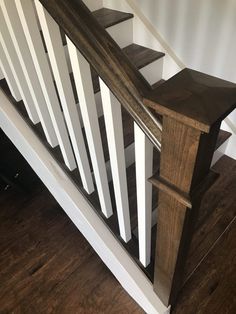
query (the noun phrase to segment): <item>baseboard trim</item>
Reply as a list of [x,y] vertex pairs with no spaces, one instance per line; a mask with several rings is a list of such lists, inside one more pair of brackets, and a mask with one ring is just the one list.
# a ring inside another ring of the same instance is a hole
[[169,313],[169,308],[166,308],[154,292],[152,284],[109,230],[92,208],[70,179],[57,163],[56,161],[13,106],[5,95],[0,90],[0,124],[2,129],[31,166],[79,230],[85,237],[103,261],[112,272],[124,288],[137,303],[149,314],[160,314]]

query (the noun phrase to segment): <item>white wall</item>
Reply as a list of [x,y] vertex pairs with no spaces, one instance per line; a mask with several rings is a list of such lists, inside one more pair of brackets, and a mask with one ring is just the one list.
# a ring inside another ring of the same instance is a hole
[[186,66],[232,81],[236,82],[236,63],[235,59],[236,53],[236,42],[235,38],[236,24],[236,0],[144,0],[135,0],[144,14],[172,48]]
[[[137,5],[142,13],[185,65],[186,66],[236,83],[236,42],[235,38],[236,28],[236,0],[141,0],[133,0]],[[235,132],[236,124],[236,110],[228,117],[235,128],[230,128],[225,123],[221,126],[233,134],[226,151],[231,157],[236,158],[236,136]]]

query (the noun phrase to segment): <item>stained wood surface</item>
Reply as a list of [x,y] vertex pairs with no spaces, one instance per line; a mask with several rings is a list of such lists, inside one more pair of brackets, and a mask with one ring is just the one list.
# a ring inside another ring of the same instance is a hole
[[[236,161],[228,157],[224,156],[213,168],[221,173],[221,179],[212,188],[208,195],[210,199],[206,199],[204,207],[209,209],[209,205],[215,204],[214,209],[199,229],[196,236],[199,241],[194,240],[195,250],[203,254],[212,240],[217,240],[215,245],[183,288],[179,296],[177,304],[172,313],[191,314],[223,313],[232,314],[236,312],[236,266],[235,262],[236,258],[236,198],[235,194],[236,182]],[[193,253],[194,247],[192,253],[192,259],[196,258]]]
[[165,56],[165,54],[161,52],[135,44],[130,44],[130,45],[124,48],[123,47],[123,52],[124,52],[132,63],[139,69]]
[[[91,202],[98,213],[115,235],[119,234],[117,215],[114,198],[114,192],[112,183],[110,183],[110,191],[114,213],[111,218],[107,219],[102,215],[97,193],[95,192],[90,196],[84,191],[78,170],[70,171],[65,167],[59,147],[53,149],[46,143],[44,134],[40,124],[34,126],[27,117],[27,112],[26,112],[22,101],[18,103],[14,103],[13,99],[10,95],[10,92],[5,80],[0,81],[0,85],[4,92],[5,92],[27,122],[32,128],[50,151],[62,167],[72,179],[77,186]],[[136,190],[135,167],[135,163],[127,169],[128,193],[129,203],[131,218],[131,226],[133,234],[132,240],[126,245],[122,240],[122,244],[129,252],[152,281],[153,279],[155,248],[156,228],[153,226],[152,235],[152,251],[151,262],[148,268],[144,269],[138,261],[138,245],[136,232],[137,226],[137,199]],[[124,137],[124,146],[127,147],[133,143],[134,139],[133,119],[123,108],[122,113],[122,118]],[[104,118],[103,116],[99,118],[99,124],[104,152],[105,160],[109,161],[109,156],[104,119]],[[160,165],[160,153],[154,149],[153,173],[157,173]],[[153,196],[152,205],[153,211],[157,206],[158,202],[157,197],[157,189],[153,187]],[[206,208],[200,211],[203,218],[208,209]],[[17,169],[11,168],[14,169],[12,176],[14,175]],[[214,206],[214,204],[208,206]]]
[[102,8],[98,10],[92,12],[93,15],[100,24],[101,25],[105,28],[107,28],[127,20],[133,18],[133,14],[119,11],[106,8]]
[[145,104],[153,108],[160,114],[166,114],[180,121],[204,132],[209,132],[211,126],[215,123],[225,118],[236,106],[236,84],[226,81],[186,68],[161,85],[156,89],[146,95]]
[[[5,155],[1,154],[1,164],[5,158],[8,165],[14,165],[18,170],[22,169],[20,179],[30,189],[32,193],[22,194],[12,188],[6,192],[0,191],[1,220],[0,227],[0,261],[1,269],[0,274],[1,284],[0,288],[1,312],[6,313],[14,312],[23,313],[90,313],[144,313],[132,300],[120,286],[83,237],[65,215],[63,211],[27,165],[23,158],[19,157],[17,150],[9,142],[6,137],[1,135],[1,145],[4,149]],[[190,279],[181,292],[177,305],[173,310],[173,314],[198,314],[221,313],[234,314],[236,310],[236,272],[235,259],[236,249],[235,245],[236,229],[236,224],[231,215],[231,224],[207,257],[200,266],[194,276]],[[216,213],[221,211],[223,220],[228,210],[236,203],[234,185],[230,189],[231,183],[236,183],[235,161],[227,157],[223,157],[213,168],[218,171],[225,172],[224,178],[218,187],[214,187],[215,191],[222,191],[219,197],[221,210],[217,209]],[[217,206],[218,199],[214,200],[212,195],[209,202]],[[213,229],[220,225],[212,222]],[[230,179],[228,173],[233,174]],[[227,181],[226,187],[222,184]],[[230,202],[226,205],[228,198]]]
[[14,189],[6,191],[0,191],[0,222],[0,291],[1,313],[87,313],[144,313],[123,289],[77,229],[69,219],[57,203],[16,150],[0,132],[1,147],[6,148],[1,156],[1,162],[10,158],[21,167],[22,173],[28,173],[24,177],[25,184],[31,188],[31,193],[23,194]]
[[196,225],[185,270],[185,281],[187,279],[199,264],[207,255],[212,248],[214,244],[226,229],[231,222],[236,216],[236,197],[235,193],[236,189],[236,161],[224,155],[212,168],[219,176],[218,178],[209,190],[204,196],[202,202],[199,212],[199,216]]
[[[130,19],[133,18],[133,14],[128,13],[110,9],[106,8],[101,8],[101,9],[91,12],[96,19],[102,27],[107,28],[115,25],[122,22]],[[66,41],[65,34],[61,28],[61,33],[63,44],[66,45]]]
[[[137,70],[139,70],[157,60],[165,56],[164,55],[164,54],[160,52],[150,49],[136,44],[132,44],[128,46],[122,49],[122,50],[129,59],[132,64],[134,65]],[[99,81],[97,72],[95,71],[93,67],[91,67],[91,72],[94,90],[94,94],[100,91]],[[71,81],[75,97],[77,103],[78,101],[78,97],[76,92],[75,91],[75,83],[73,74],[70,74]],[[160,85],[160,81],[156,83],[158,84],[159,83]],[[157,86],[156,84],[155,87]]]
[[229,139],[232,134],[231,133],[224,130],[220,130],[216,145],[215,149],[217,149],[222,145]]
[[150,91],[151,87],[130,61],[111,37],[97,21],[81,0],[72,0],[69,2],[65,0],[60,0],[56,2],[52,0],[39,0],[42,4],[56,21],[67,35],[88,61],[124,107],[129,112],[136,122],[157,148],[161,139],[161,132],[159,123],[151,114],[143,103],[143,97],[144,91]]

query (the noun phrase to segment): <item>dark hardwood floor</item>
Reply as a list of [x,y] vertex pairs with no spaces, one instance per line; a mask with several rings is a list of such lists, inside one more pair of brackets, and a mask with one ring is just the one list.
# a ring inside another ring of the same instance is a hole
[[38,313],[61,313],[65,314],[72,313],[144,313],[140,308],[124,290],[78,230],[69,219],[57,203],[16,150],[0,131],[1,153],[1,164],[9,165],[11,163],[10,177],[14,177],[15,171],[20,172],[15,184],[24,184],[25,193],[13,186],[4,191],[4,182],[1,183],[0,194],[0,309],[0,314],[15,313],[33,314]]
[[[4,182],[0,182],[0,314],[17,313],[65,313],[144,313],[123,289],[70,220],[7,138],[0,131],[1,157],[2,171],[6,170],[16,185],[5,190]],[[236,162],[225,156],[213,169],[226,173],[215,186],[218,191],[217,196],[208,201],[215,202],[217,208],[214,215],[210,215],[206,210],[204,216],[213,217],[208,225],[208,233],[217,238],[218,229],[225,230],[224,234],[220,236],[216,244],[194,274],[185,285],[180,295],[177,305],[173,311],[174,314],[216,313],[223,314],[236,314],[236,247],[235,243],[236,231],[235,213],[236,209]],[[207,230],[204,224],[199,221],[199,231],[202,238],[197,247],[202,251],[201,246],[206,247],[204,234]],[[15,172],[19,175],[14,179]]]

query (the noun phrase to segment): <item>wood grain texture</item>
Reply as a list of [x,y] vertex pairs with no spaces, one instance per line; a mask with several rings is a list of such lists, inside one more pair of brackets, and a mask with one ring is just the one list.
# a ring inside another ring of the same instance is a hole
[[215,243],[221,235],[222,235],[236,215],[236,198],[235,194],[236,186],[236,161],[227,156],[223,156],[214,166],[213,169],[219,176],[218,178],[204,196],[201,205],[198,218],[195,225],[195,229],[188,256],[185,269],[185,281],[190,277],[193,271],[195,271],[204,258],[207,258],[207,254],[212,250]]
[[[126,55],[129,59],[131,63],[135,66],[137,70],[139,70],[157,60],[165,56],[164,55],[164,54],[160,52],[150,49],[136,44],[132,44],[128,46],[122,49],[122,50]],[[91,71],[92,79],[93,83],[94,93],[96,93],[100,91],[99,81],[98,74],[91,65]],[[79,102],[77,94],[75,90],[75,82],[73,74],[71,72],[70,76],[72,85],[74,92],[76,102]]]
[[[159,190],[159,204],[157,214],[157,225],[155,267],[154,276],[154,289],[166,305],[175,303],[178,292],[180,290],[183,280],[184,269],[192,235],[195,221],[198,216],[199,209],[201,202],[201,197],[195,195],[195,191],[198,186],[208,174],[218,135],[220,124],[218,123],[212,127],[209,134],[203,134],[198,130],[188,126],[169,117],[164,116],[163,121],[162,148],[160,166],[160,177],[162,184],[166,185],[166,188]],[[183,194],[185,199],[191,200],[191,209],[183,201]],[[171,187],[171,193],[169,193],[169,187]],[[178,192],[173,194],[173,191]]]
[[105,28],[107,28],[122,22],[127,20],[133,18],[133,14],[119,11],[106,8],[102,8],[98,10],[92,12],[93,15],[99,23],[101,25]]
[[119,47],[80,0],[73,0],[69,2],[65,0],[60,0],[56,2],[52,0],[48,1],[41,0],[41,2],[47,10],[60,26],[75,45],[85,57],[113,93],[151,140],[155,146],[159,147],[159,143],[161,139],[161,132],[157,121],[143,104],[143,97],[144,91],[151,90],[151,87],[133,65]]
[[235,241],[236,233],[236,220],[234,218],[230,225],[219,239],[212,251],[202,263],[199,268],[185,286],[181,292],[176,307],[174,307],[172,313],[175,314],[197,314],[220,313],[234,314],[236,311],[236,273],[235,269],[236,249]]
[[224,119],[236,106],[236,84],[226,81],[186,68],[161,85],[156,89],[146,95],[144,103],[156,110],[157,113],[167,115],[176,119],[188,125],[198,129],[204,132],[208,132],[213,124]]
[[[13,147],[9,140],[4,139],[6,151],[1,156],[1,161],[9,158],[14,159],[14,164],[22,166],[21,170],[28,173],[24,178],[25,184],[31,188],[32,192],[27,194],[22,194],[13,188],[7,191],[0,191],[1,220],[0,229],[0,278],[1,282],[0,289],[1,313],[80,313],[144,313],[122,288],[91,247],[73,224],[27,164]],[[0,136],[1,145],[3,136],[1,131]]]
[[[115,25],[133,18],[133,14],[128,13],[110,9],[106,8],[101,8],[101,9],[91,12],[98,22],[103,28],[108,28]],[[61,34],[63,45],[66,45],[66,39],[65,34],[61,28]]]

